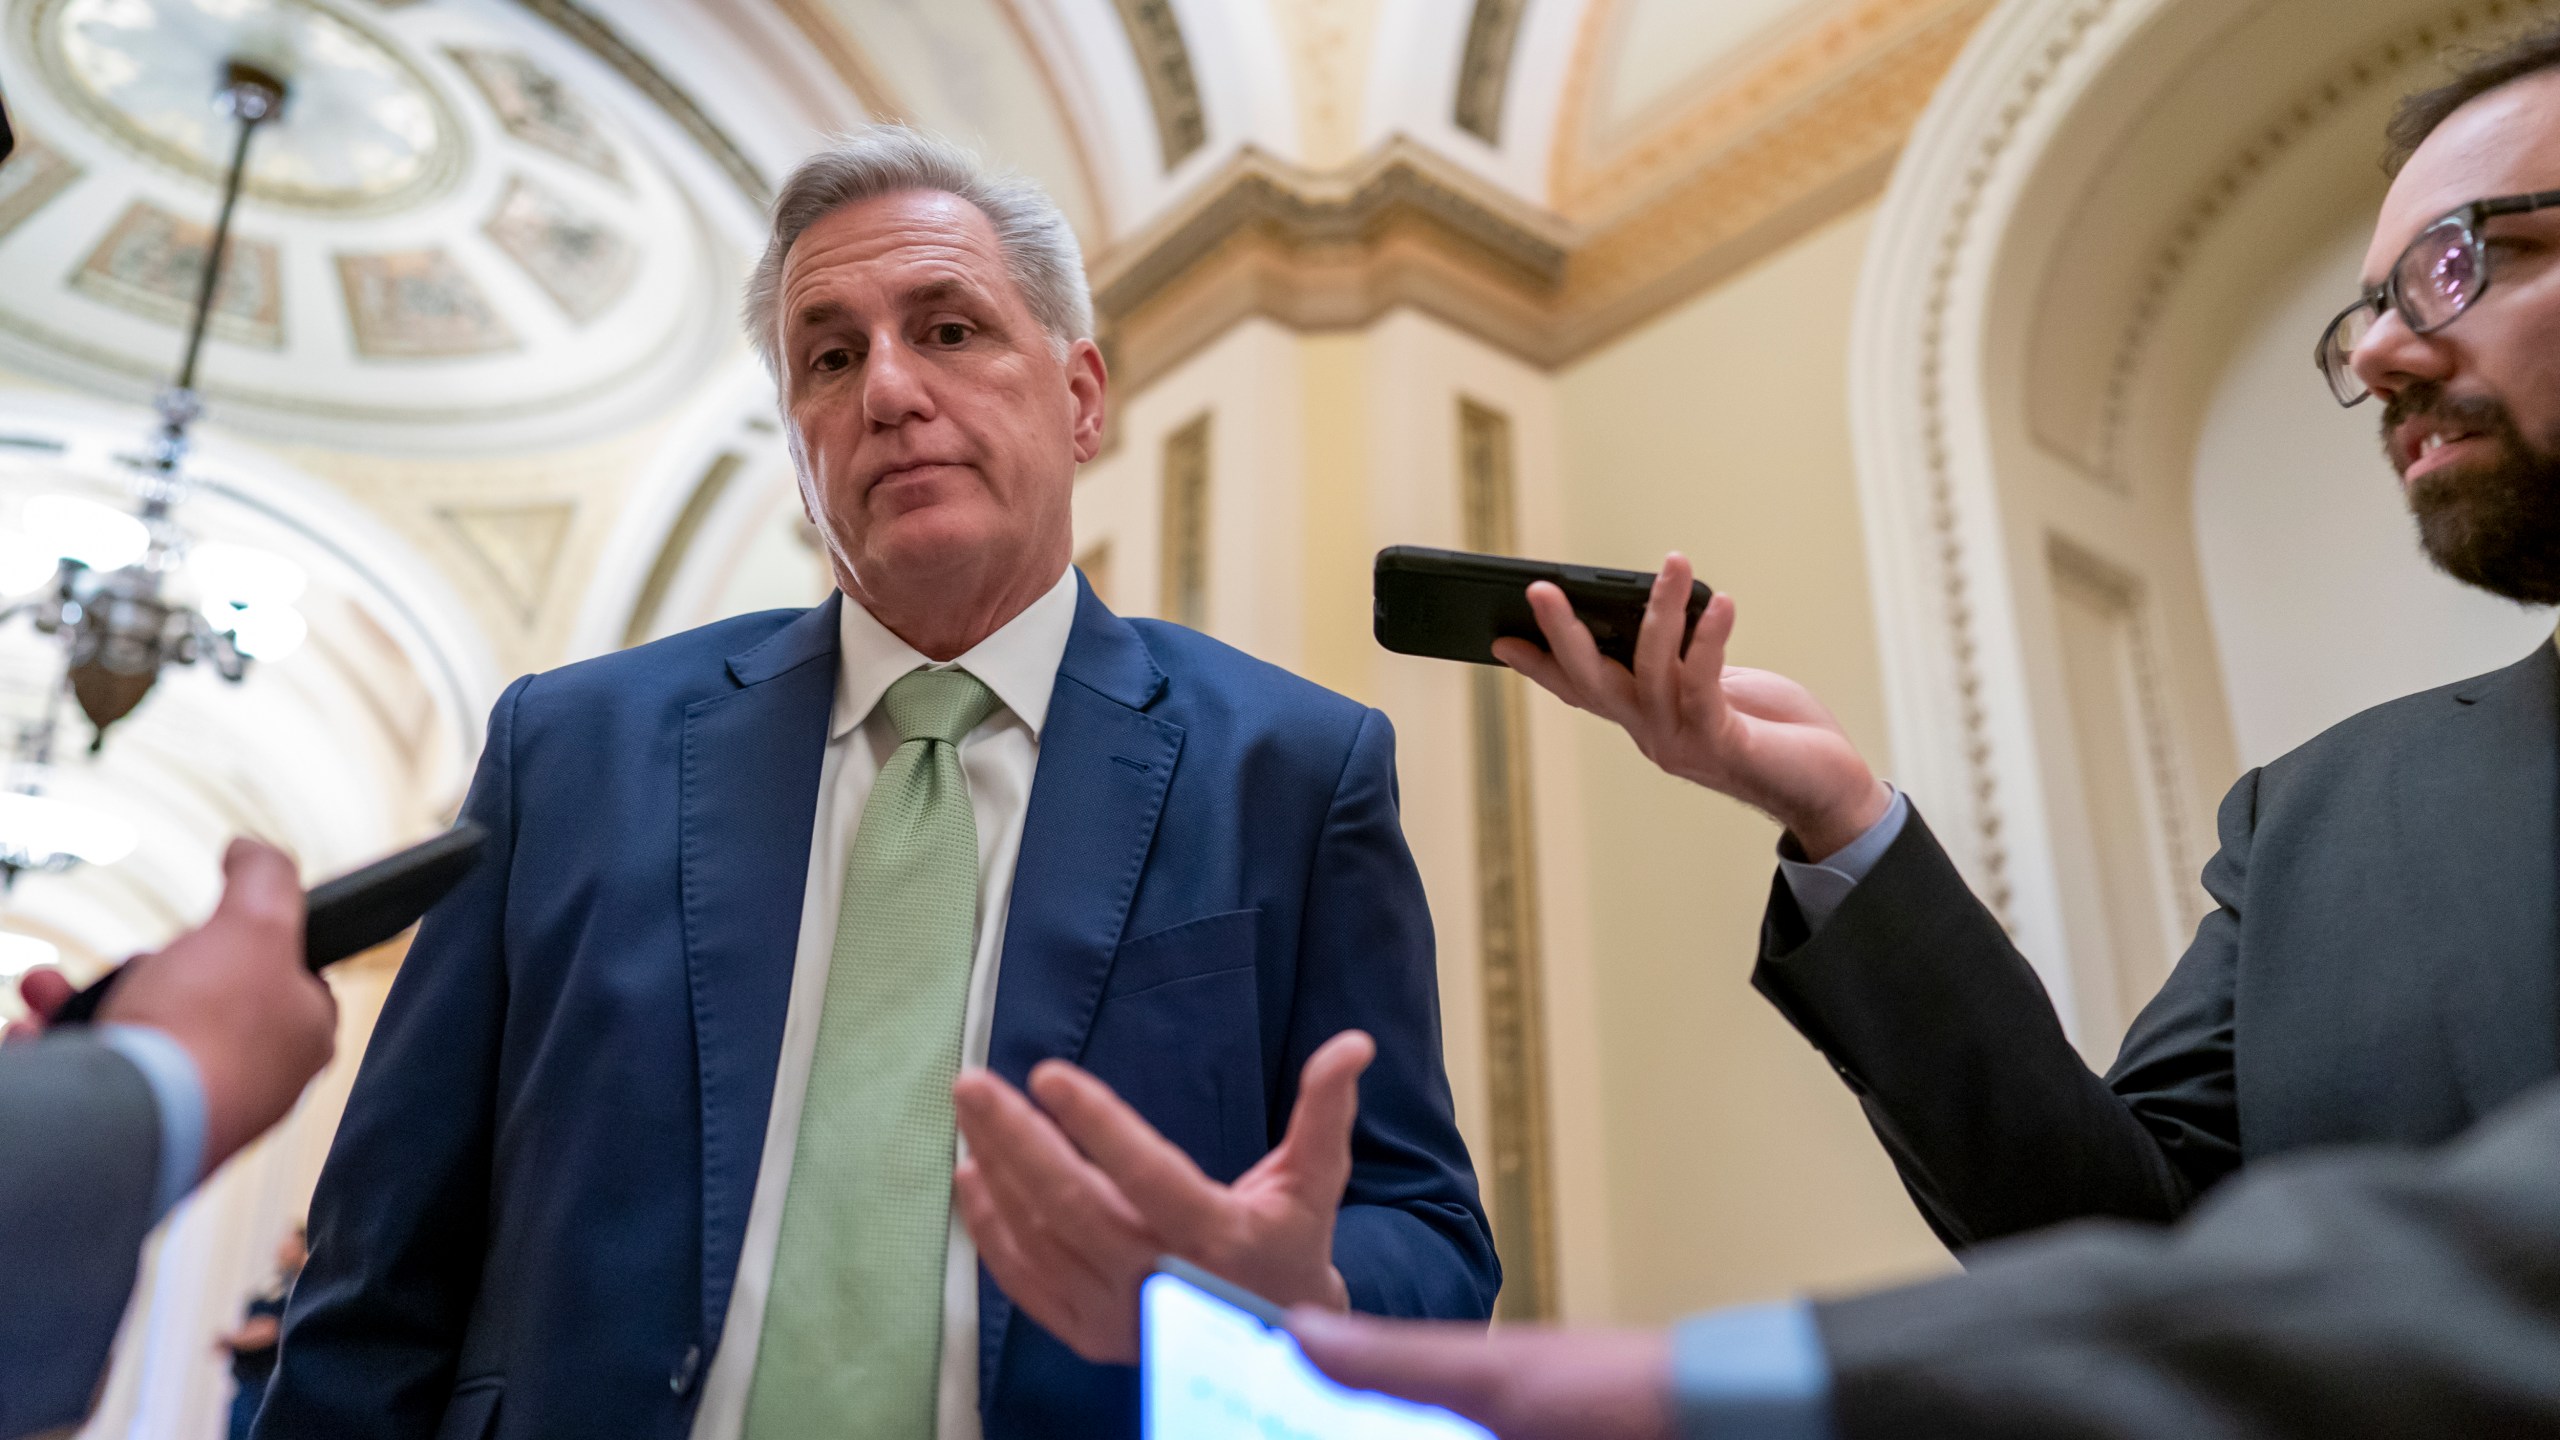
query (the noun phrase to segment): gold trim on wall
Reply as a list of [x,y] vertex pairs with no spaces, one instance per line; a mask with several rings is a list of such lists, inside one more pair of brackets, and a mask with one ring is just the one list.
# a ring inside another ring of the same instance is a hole
[[[1539,916],[1524,705],[1520,677],[1497,668],[1473,667],[1470,672],[1480,960],[1490,1135],[1486,1168],[1496,1248],[1504,1258],[1505,1282],[1496,1307],[1497,1319],[1546,1322],[1558,1314],[1552,1166]],[[1512,422],[1500,411],[1463,397],[1459,401],[1461,534],[1468,549],[1508,554],[1516,548]]]
[[[1898,88],[1915,51],[1942,50],[1945,32],[1953,28],[1960,44],[1990,7],[1989,0],[1821,0],[1720,64],[1711,65],[1667,101],[1628,121],[1612,123],[1604,113],[1607,77],[1626,41],[1625,0],[1595,0],[1582,25],[1566,80],[1549,170],[1551,203],[1566,216],[1589,223],[1639,207],[1698,170],[1770,133],[1825,127],[1828,112],[1861,102],[1879,81]],[[1946,66],[1922,62],[1929,75],[1922,99]]]
[[1179,20],[1169,0],[1114,0],[1114,5],[1144,81],[1159,138],[1163,167],[1168,173],[1204,146],[1207,139],[1205,113]]
[[1505,99],[1518,33],[1527,8],[1526,0],[1476,0],[1461,58],[1453,116],[1456,127],[1498,146]]
[[1209,539],[1211,414],[1205,411],[1165,437],[1162,484],[1160,594],[1159,614],[1164,618],[1203,631],[1209,622]]

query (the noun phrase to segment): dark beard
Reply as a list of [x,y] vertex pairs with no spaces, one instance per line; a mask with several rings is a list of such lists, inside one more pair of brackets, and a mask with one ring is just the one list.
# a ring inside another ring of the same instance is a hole
[[2418,525],[2422,547],[2436,566],[2455,579],[2526,605],[2560,605],[2560,457],[2528,442],[2503,403],[2486,396],[2449,397],[2439,385],[2421,384],[2395,395],[2382,419],[2386,441],[2402,422],[2417,415],[2433,415],[2496,440],[2500,454],[2491,461],[2433,470],[2407,487],[2407,498]]

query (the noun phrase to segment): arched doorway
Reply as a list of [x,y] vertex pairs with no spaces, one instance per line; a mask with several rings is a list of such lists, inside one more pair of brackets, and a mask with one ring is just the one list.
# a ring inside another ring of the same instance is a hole
[[2082,1049],[2103,1061],[2208,904],[2194,878],[2215,845],[2214,809],[2237,772],[2363,706],[2505,663],[2548,634],[2548,619],[2465,594],[2425,568],[2371,440],[2370,413],[2340,414],[2308,363],[2317,324],[2349,296],[2366,226],[2383,189],[2380,125],[2400,94],[2432,82],[2443,54],[2555,13],[2541,0],[2076,0],[2017,4],[1989,17],[1912,138],[1876,226],[1857,323],[1853,409],[1899,775],[2034,960]]

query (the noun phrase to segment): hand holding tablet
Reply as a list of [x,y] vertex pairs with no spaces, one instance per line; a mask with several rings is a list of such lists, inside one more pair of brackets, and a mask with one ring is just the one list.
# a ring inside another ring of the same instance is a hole
[[1319,1373],[1302,1355],[1277,1307],[1177,1259],[1165,1257],[1141,1291],[1143,1431],[1148,1440],[1402,1440],[1493,1440],[1490,1432],[1448,1411],[1340,1385]]

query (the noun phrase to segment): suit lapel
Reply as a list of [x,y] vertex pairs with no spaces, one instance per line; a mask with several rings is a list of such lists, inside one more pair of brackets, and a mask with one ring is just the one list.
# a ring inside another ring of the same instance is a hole
[[[1182,728],[1144,713],[1167,683],[1134,629],[1107,610],[1080,579],[1077,613],[1046,717],[1009,907],[990,1043],[989,1067],[1018,1087],[1041,1058],[1080,1056],[1148,854],[1183,738]],[[980,1318],[981,1404],[990,1398],[1012,1306],[982,1271]]]
[[702,1336],[706,1352],[717,1342],[732,1290],[761,1157],[793,973],[819,785],[836,678],[840,597],[832,597],[727,664],[739,689],[695,703],[686,710],[680,773],[680,895],[702,1106]]
[[2430,754],[2401,770],[2408,782],[2432,792],[2422,800],[2404,790],[2400,813],[2415,822],[2404,851],[2425,876],[2414,902],[2425,906],[2438,933],[2452,936],[2460,969],[2435,985],[2446,1040],[2465,1102],[2475,1118],[2560,1071],[2560,653],[2547,643],[2524,661],[2459,688]]

